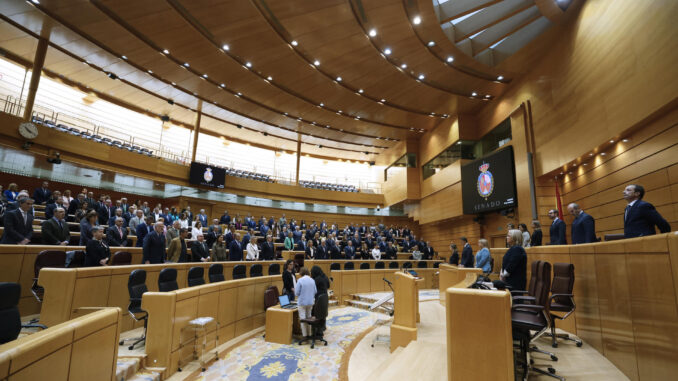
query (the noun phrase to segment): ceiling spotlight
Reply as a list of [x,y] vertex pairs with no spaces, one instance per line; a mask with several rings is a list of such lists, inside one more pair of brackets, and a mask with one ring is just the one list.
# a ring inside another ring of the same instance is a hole
[[357,116],[353,119],[358,120],[360,119],[360,116]]
[[107,73],[108,77],[114,80],[118,78],[117,75],[116,75],[113,73]]
[[419,80],[423,80],[425,78],[424,74],[419,74],[418,78]]
[[176,86],[176,83],[175,82],[171,82],[172,86]]
[[127,60],[128,59],[127,56],[123,55],[120,57],[124,60]]
[[381,103],[385,103],[386,101],[386,100],[382,98],[380,101]]
[[168,51],[170,50],[164,49],[163,52],[164,54],[169,55],[170,52]]
[[287,116],[289,114],[286,112],[284,112],[284,115]]
[[319,60],[314,60],[313,65],[315,66],[319,66],[320,64]]
[[399,66],[403,69],[407,68],[407,64],[404,63]]
[[385,56],[386,55],[390,55],[392,52],[390,48],[386,48],[384,51]]
[[225,85],[226,84],[222,83],[221,82],[220,87],[224,88],[222,87],[225,87]]
[[626,143],[630,140],[626,139],[622,139],[623,144],[624,143]]
[[203,74],[202,77],[204,78],[208,78],[208,75],[207,74]]
[[273,80],[272,76],[268,76],[267,79],[268,81],[272,81]]
[[35,4],[40,4],[39,0],[31,0],[31,2],[33,2]]
[[485,98],[489,99],[491,97],[488,93],[488,95],[485,95]]
[[148,70],[149,75],[150,74],[153,74],[153,71],[152,70]]
[[454,58],[452,56],[448,56],[446,59],[446,62],[450,63],[454,61]]
[[342,78],[343,77],[340,76],[336,77],[336,81],[339,82],[343,81],[342,80]]
[[497,80],[500,81],[504,79],[505,78],[501,75],[497,77]]
[[320,103],[319,105],[320,107],[324,107],[324,103]]
[[189,67],[190,66],[189,63],[184,63],[183,66],[185,67]]
[[337,114],[338,113],[341,114],[342,112],[342,110],[338,110]]
[[251,62],[246,62],[245,65],[246,67],[251,68],[252,66]]
[[237,92],[236,96],[237,95],[238,96],[242,96],[242,93],[241,92]]
[[410,127],[410,131],[414,131],[415,129],[412,127]]
[[614,143],[614,140],[611,140],[608,142],[613,143]]
[[418,25],[421,23],[421,17],[419,16],[415,16],[413,19],[413,24]]
[[602,156],[605,156],[606,154],[607,153],[603,152],[599,154]]
[[225,51],[229,51],[230,48],[228,44],[224,44],[223,46],[222,44],[222,49]]
[[593,153],[589,153],[589,156],[593,156],[594,154]]
[[370,37],[374,37],[378,34],[377,33],[376,29],[372,28],[373,29],[370,29],[368,34],[369,34]]
[[364,91],[363,89],[359,89],[358,91],[361,95]]
[[292,40],[291,43],[292,46],[297,46],[298,44],[299,43],[295,40]]
[[427,46],[431,47],[435,46],[435,42],[433,41],[429,41],[427,44]]
[[474,97],[478,95],[476,94],[478,93],[474,92],[470,95]]
[[329,129],[331,126],[329,125],[324,126]]

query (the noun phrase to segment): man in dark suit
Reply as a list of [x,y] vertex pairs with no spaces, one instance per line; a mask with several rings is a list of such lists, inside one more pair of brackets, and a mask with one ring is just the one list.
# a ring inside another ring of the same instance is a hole
[[123,216],[123,212],[121,208],[116,208],[113,216],[109,218],[108,223],[108,227],[113,227],[116,223],[117,218],[122,218],[123,222],[123,226],[124,228],[126,227],[125,220]]
[[144,240],[147,235],[153,231],[152,225],[153,221],[153,217],[147,216],[144,221],[137,225],[136,234],[137,238],[136,247],[143,247],[144,243]]
[[[63,197],[59,196],[56,201],[52,203],[48,203],[45,208],[45,218],[47,219],[51,219],[54,215],[55,208],[62,207],[63,203]],[[80,221],[75,221],[78,222]]]
[[84,261],[84,266],[87,267],[106,266],[107,263],[110,257],[110,249],[103,241],[103,227],[95,226],[92,229],[93,239],[89,240],[86,246]]
[[36,188],[34,191],[33,199],[36,204],[46,204],[48,200],[49,200],[51,196],[51,192],[48,187],[49,185],[48,181],[43,181],[42,185],[40,188]]
[[81,208],[82,202],[84,202],[85,196],[84,194],[80,193],[79,193],[76,198],[72,199],[70,203],[68,209],[67,214],[75,214],[76,211]]
[[317,248],[315,255],[315,259],[328,259],[329,257],[329,248],[326,243],[325,239],[322,239],[320,244]]
[[209,250],[204,240],[204,235],[197,235],[197,241],[193,242],[191,246],[191,250],[192,260],[196,262],[198,261],[205,262],[209,260]]
[[397,259],[397,251],[395,247],[393,245],[392,241],[388,241],[386,244],[386,247],[384,251],[384,256],[381,258],[388,259]]
[[348,259],[353,259],[355,255],[355,249],[352,244],[352,240],[348,240],[347,245],[344,250],[345,257],[348,261]]
[[107,225],[109,221],[110,218],[115,215],[111,200],[107,198],[104,202],[103,206],[99,207],[98,211],[99,217],[99,224],[102,225]]
[[221,217],[219,221],[220,224],[225,225],[229,225],[231,221],[231,217],[229,216],[228,211],[224,211],[224,213]]
[[229,261],[243,261],[243,249],[241,245],[240,238],[240,234],[236,232],[233,240],[229,246]]
[[571,228],[571,236],[572,244],[592,243],[597,241],[595,231],[595,221],[593,217],[583,211],[577,203],[572,203],[567,206],[568,211],[574,218]]
[[142,262],[146,264],[161,264],[164,262],[166,253],[165,243],[164,224],[160,222],[155,223],[153,231],[146,236],[143,243],[143,257]]
[[641,185],[631,184],[626,187],[623,192],[624,198],[628,203],[624,213],[624,237],[629,238],[656,234],[655,225],[663,233],[670,232],[671,228],[668,222],[658,213],[653,205],[642,200],[646,191]]
[[261,250],[260,254],[262,260],[273,260],[275,257],[275,246],[273,242],[271,234],[266,236],[266,240],[261,246]]
[[466,268],[474,268],[474,258],[472,249],[466,237],[461,237],[461,239],[463,246],[461,258],[460,265]]
[[428,242],[427,240],[426,245],[422,251],[423,259],[426,260],[432,260],[435,254],[434,249],[431,247],[430,242]]
[[341,252],[337,244],[333,246],[331,246],[329,250],[330,254],[330,259],[344,259],[344,258],[341,254]]
[[561,220],[558,216],[558,210],[553,209],[548,212],[549,219],[550,217],[553,221],[550,227],[550,245],[563,245],[567,244],[566,237],[566,226],[565,222]]
[[207,227],[208,225],[208,219],[204,209],[200,209],[200,212],[197,217],[203,227]]
[[41,225],[42,237],[42,243],[46,245],[60,245],[64,246],[69,244],[70,238],[70,234],[68,226],[64,219],[65,211],[62,207],[59,207],[54,210],[54,214],[53,218],[43,221]]
[[124,220],[122,217],[117,217],[115,220],[114,226],[109,227],[106,234],[108,245],[110,246],[119,247],[117,246],[123,247],[128,245],[127,234],[127,229],[123,226]]
[[33,205],[33,200],[27,197],[21,197],[15,202],[18,204],[18,208],[5,212],[4,221],[4,231],[0,243],[5,244],[17,244],[24,245],[30,242],[33,232],[32,221],[33,223],[33,216],[30,212]]

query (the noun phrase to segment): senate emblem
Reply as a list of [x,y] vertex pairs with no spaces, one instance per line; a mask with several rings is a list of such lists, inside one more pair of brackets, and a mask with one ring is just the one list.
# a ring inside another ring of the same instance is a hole
[[492,173],[488,170],[491,164],[488,163],[483,163],[479,168],[481,173],[478,177],[477,184],[477,188],[478,194],[486,200],[492,194],[494,186],[494,181]]
[[204,173],[203,177],[206,182],[211,182],[213,178],[212,168],[207,167]]

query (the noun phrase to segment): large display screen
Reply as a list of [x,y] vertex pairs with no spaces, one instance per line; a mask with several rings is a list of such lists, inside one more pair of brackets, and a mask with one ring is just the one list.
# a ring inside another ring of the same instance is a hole
[[509,146],[465,165],[461,167],[463,208],[464,214],[475,214],[504,209],[516,206],[517,202],[515,188],[514,159],[512,147]]
[[224,188],[225,182],[225,169],[208,165],[206,164],[195,162],[191,162],[190,171],[189,183],[195,185],[200,185],[218,188]]

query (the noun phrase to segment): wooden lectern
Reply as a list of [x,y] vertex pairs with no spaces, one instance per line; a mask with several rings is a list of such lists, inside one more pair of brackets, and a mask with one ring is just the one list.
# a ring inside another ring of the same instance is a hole
[[394,321],[391,327],[390,350],[392,352],[398,347],[404,347],[408,345],[410,341],[416,340],[417,336],[417,330],[416,326],[419,319],[418,306],[419,308],[419,297],[417,282],[424,279],[418,279],[410,274],[402,272],[396,272],[394,278]]

